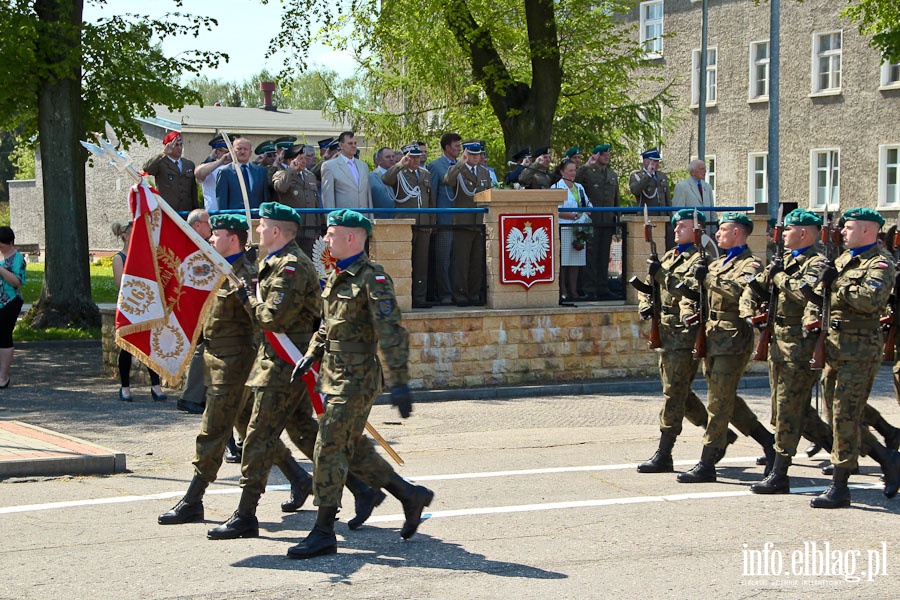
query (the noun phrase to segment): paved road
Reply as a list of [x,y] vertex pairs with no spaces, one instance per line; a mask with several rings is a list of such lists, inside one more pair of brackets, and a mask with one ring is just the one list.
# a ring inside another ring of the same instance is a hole
[[[877,466],[865,459],[851,510],[817,511],[807,507],[814,490],[775,498],[748,495],[748,484],[760,478],[761,469],[751,463],[759,448],[742,438],[719,470],[719,483],[688,486],[676,483],[672,474],[638,475],[633,467],[655,449],[657,397],[624,393],[495,400],[467,400],[421,403],[410,420],[401,423],[390,406],[375,406],[371,421],[407,461],[401,473],[436,490],[431,516],[409,542],[400,540],[401,505],[389,497],[367,526],[353,533],[338,522],[339,555],[308,561],[288,561],[283,555],[314,523],[312,506],[296,514],[282,515],[278,505],[288,495],[280,475],[274,474],[260,508],[260,539],[208,542],[204,531],[227,518],[237,506],[239,467],[226,464],[206,499],[206,523],[160,527],[155,519],[180,497],[191,474],[192,444],[200,419],[176,412],[172,403],[141,401],[129,405],[117,402],[115,382],[96,378],[100,359],[90,347],[57,349],[34,345],[17,352],[12,388],[0,392],[0,418],[14,418],[80,437],[127,453],[129,473],[109,476],[13,479],[0,482],[0,570],[4,575],[0,598],[35,599],[342,598],[530,599],[535,598],[895,598],[900,556],[896,530],[900,499],[886,500],[879,490]],[[822,460],[801,458],[792,470],[794,488],[820,490],[828,481],[817,470]],[[892,422],[900,423],[900,414],[886,370],[877,381],[873,402]],[[681,469],[690,468],[700,453],[700,431],[689,426],[674,450]],[[856,583],[841,575],[813,575],[828,543],[830,571],[868,573]],[[767,390],[755,389],[742,394],[759,414],[768,414]],[[780,576],[765,575],[751,557],[783,571]],[[876,556],[882,563],[869,579]]]

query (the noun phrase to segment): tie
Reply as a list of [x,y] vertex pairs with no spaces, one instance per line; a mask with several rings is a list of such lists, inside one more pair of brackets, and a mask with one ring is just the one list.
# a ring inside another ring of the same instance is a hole
[[251,186],[251,182],[250,178],[248,165],[244,164],[241,167],[241,168],[246,187],[248,192],[249,192]]
[[699,195],[700,195],[701,205],[703,204],[703,191],[702,186],[700,181],[698,181],[697,184]]
[[358,170],[353,159],[348,159],[347,162],[350,170],[354,177],[356,184],[359,185],[359,175]]
[[183,173],[182,160],[179,158],[177,162],[177,164],[179,171]]

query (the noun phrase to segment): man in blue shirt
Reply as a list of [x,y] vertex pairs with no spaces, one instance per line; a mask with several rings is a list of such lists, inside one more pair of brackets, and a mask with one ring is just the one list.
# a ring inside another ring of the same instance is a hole
[[[431,175],[431,186],[436,199],[436,208],[453,208],[455,201],[455,190],[444,184],[444,177],[452,165],[456,164],[456,160],[462,150],[462,139],[459,134],[450,132],[443,135],[440,141],[443,154],[426,166]],[[437,294],[441,304],[449,305],[453,304],[452,289],[450,278],[450,268],[453,238],[453,231],[449,227],[453,222],[452,214],[439,214],[436,220],[438,226],[446,226],[438,229],[434,236],[435,258],[433,262],[435,266],[434,280],[437,286]]]

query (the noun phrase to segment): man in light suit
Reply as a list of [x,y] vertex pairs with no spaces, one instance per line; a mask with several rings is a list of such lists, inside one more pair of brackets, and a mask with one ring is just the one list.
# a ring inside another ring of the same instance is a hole
[[672,206],[696,207],[713,206],[713,192],[710,186],[705,179],[707,169],[704,161],[700,160],[693,160],[689,165],[689,169],[690,177],[680,181],[676,184],[672,201]]
[[268,180],[265,167],[258,165],[251,164],[252,150],[251,142],[245,138],[239,138],[234,143],[233,148],[238,161],[237,166],[233,163],[221,168],[217,174],[216,192],[217,204],[220,210],[244,208],[243,197],[238,179],[238,168],[242,174],[249,198],[250,209],[259,208],[262,203],[268,201]]
[[351,209],[372,208],[372,199],[367,164],[356,158],[357,144],[354,132],[346,131],[341,133],[338,139],[341,154],[322,164],[322,196],[323,208],[347,208]]

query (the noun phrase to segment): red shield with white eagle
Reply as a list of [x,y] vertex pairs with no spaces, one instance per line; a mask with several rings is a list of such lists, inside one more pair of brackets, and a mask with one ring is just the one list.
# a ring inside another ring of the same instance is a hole
[[518,283],[528,288],[537,283],[551,283],[555,280],[554,265],[554,220],[552,214],[540,215],[500,215],[501,239],[501,283],[506,284]]

